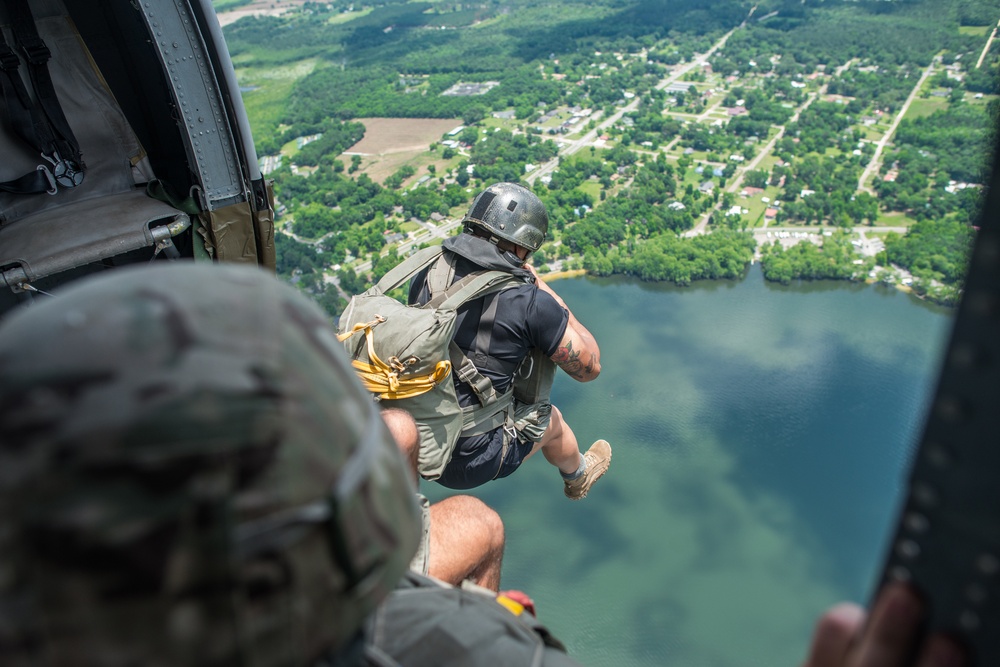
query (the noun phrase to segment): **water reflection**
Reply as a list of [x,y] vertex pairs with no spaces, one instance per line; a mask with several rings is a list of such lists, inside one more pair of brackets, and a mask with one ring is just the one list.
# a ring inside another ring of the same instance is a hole
[[[817,612],[841,598],[862,599],[880,555],[882,537],[893,512],[907,454],[918,431],[949,319],[947,313],[895,292],[843,284],[813,283],[804,288],[775,288],[763,283],[755,267],[746,280],[679,288],[622,281],[578,279],[556,283],[556,288],[601,342],[604,372],[596,382],[581,386],[564,377],[557,382],[554,398],[583,442],[604,436],[616,447],[611,471],[586,500],[574,504],[563,498],[558,474],[541,460],[528,462],[516,475],[485,487],[477,494],[500,511],[508,530],[503,585],[527,590],[537,601],[542,619],[585,665],[714,666],[797,665]],[[432,485],[424,484],[431,495],[443,495]]]

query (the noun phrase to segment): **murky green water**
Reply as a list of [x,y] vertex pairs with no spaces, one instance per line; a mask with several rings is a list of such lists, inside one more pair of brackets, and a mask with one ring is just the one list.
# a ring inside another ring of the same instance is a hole
[[[685,289],[620,280],[573,279],[553,285],[600,341],[604,371],[598,381],[582,385],[560,376],[553,396],[582,442],[604,437],[615,447],[611,470],[584,501],[574,504],[563,497],[559,476],[539,455],[510,478],[483,487],[476,493],[501,513],[508,532],[503,587],[523,589],[535,598],[541,618],[584,664],[598,666],[770,667],[799,664],[818,612],[840,599],[863,600],[874,577],[934,381],[952,314],[890,289],[824,282],[784,288],[766,284],[755,267],[744,282],[703,283]],[[431,498],[443,497],[445,489],[424,482]]]

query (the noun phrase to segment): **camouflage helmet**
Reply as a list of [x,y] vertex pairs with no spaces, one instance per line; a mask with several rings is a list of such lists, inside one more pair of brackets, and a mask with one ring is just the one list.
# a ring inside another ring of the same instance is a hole
[[368,394],[360,387],[324,314],[305,297],[258,269],[174,263],[157,268],[119,269],[78,284],[46,302],[13,313],[0,323],[0,622],[5,665],[308,665],[356,643],[363,619],[393,588],[416,549],[421,523],[408,470]]
[[501,182],[489,186],[475,198],[463,222],[467,231],[474,231],[477,226],[483,228],[492,236],[503,239],[534,252],[543,244],[548,227],[548,216],[544,205],[538,197],[528,189],[513,183]]

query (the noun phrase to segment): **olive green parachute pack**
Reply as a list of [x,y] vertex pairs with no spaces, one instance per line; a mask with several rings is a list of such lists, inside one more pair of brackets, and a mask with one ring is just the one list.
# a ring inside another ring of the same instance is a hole
[[[507,434],[505,447],[515,430],[531,441],[539,441],[550,418],[549,395],[556,366],[538,350],[528,356],[517,370],[512,388],[500,395],[454,342],[457,310],[468,301],[523,284],[523,280],[503,271],[487,270],[472,273],[453,283],[454,261],[437,246],[420,250],[384,275],[382,279],[365,293],[353,297],[341,317],[338,338],[344,343],[357,375],[378,401],[391,401],[393,407],[404,409],[414,417],[420,434],[419,472],[425,479],[438,479],[449,461],[458,438],[488,432],[502,426]],[[429,266],[427,280],[432,299],[422,306],[406,306],[387,294]],[[481,404],[463,409],[459,404],[451,374],[471,386]],[[488,351],[492,314],[481,323],[476,349]]]

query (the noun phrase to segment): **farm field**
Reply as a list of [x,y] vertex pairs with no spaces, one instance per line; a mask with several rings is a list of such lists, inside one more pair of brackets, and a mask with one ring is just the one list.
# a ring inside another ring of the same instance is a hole
[[405,165],[413,163],[413,166],[425,166],[428,161],[426,153],[432,143],[440,140],[443,135],[461,125],[461,119],[362,118],[356,120],[365,126],[366,132],[362,140],[345,151],[346,155],[362,155],[361,169],[375,182],[382,182]]
[[345,152],[366,155],[378,155],[390,153],[423,152],[427,150],[431,143],[438,141],[446,133],[463,124],[460,119],[421,119],[399,118],[363,118],[355,119],[366,127],[365,137]]

